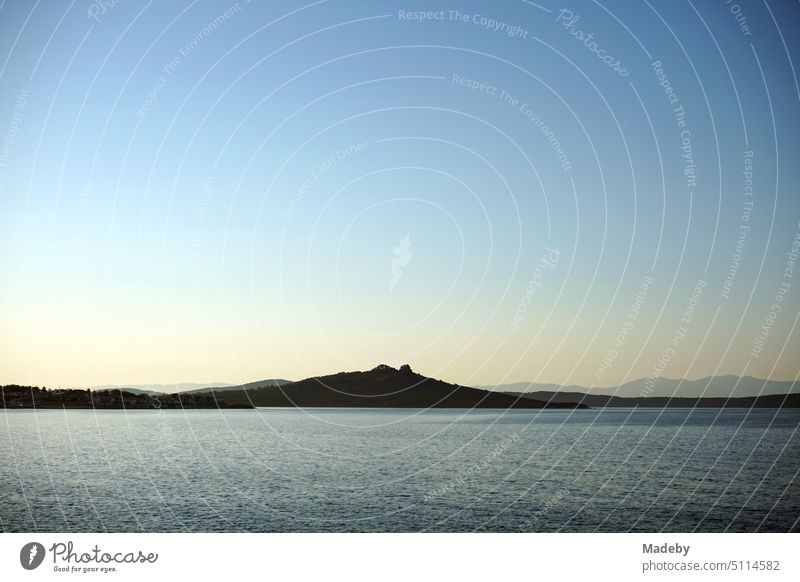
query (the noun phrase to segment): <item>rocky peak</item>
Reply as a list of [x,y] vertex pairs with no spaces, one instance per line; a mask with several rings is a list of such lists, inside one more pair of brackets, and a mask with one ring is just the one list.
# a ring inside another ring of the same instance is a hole
[[393,367],[386,364],[379,364],[370,371],[388,371],[393,370],[397,371]]

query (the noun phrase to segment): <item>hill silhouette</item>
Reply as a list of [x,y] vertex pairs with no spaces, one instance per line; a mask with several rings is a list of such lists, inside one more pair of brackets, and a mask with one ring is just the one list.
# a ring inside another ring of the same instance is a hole
[[589,407],[580,404],[561,402],[545,402],[451,384],[415,373],[407,363],[398,369],[382,364],[368,371],[341,372],[336,374],[309,378],[292,383],[250,389],[234,390],[226,389],[224,393],[225,401],[231,404],[250,404],[263,407],[324,407],[441,408],[520,408],[524,409],[555,408],[568,409]]

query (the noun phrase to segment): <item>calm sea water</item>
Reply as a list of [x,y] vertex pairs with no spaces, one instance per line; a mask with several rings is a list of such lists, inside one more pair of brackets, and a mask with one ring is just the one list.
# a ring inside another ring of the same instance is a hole
[[765,410],[630,410],[584,411],[290,410],[264,409],[245,411],[0,411],[0,524],[5,531],[507,531],[797,531],[800,514],[800,412]]

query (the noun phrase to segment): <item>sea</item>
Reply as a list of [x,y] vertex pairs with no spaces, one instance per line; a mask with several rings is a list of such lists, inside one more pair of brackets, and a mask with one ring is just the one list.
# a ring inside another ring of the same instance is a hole
[[800,410],[756,409],[446,410],[425,409],[263,409],[245,410],[0,410],[0,528],[6,532],[685,532],[785,532],[800,530]]

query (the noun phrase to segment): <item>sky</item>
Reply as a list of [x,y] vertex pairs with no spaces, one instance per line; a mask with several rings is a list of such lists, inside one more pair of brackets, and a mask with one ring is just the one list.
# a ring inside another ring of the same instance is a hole
[[800,244],[798,39],[800,4],[785,2],[501,2],[150,2],[73,1],[0,3],[0,383],[58,386],[250,381],[275,377],[292,379],[403,362],[429,376],[469,386],[525,381],[605,387],[634,379],[732,374],[790,381],[800,373],[800,271],[795,263]]

